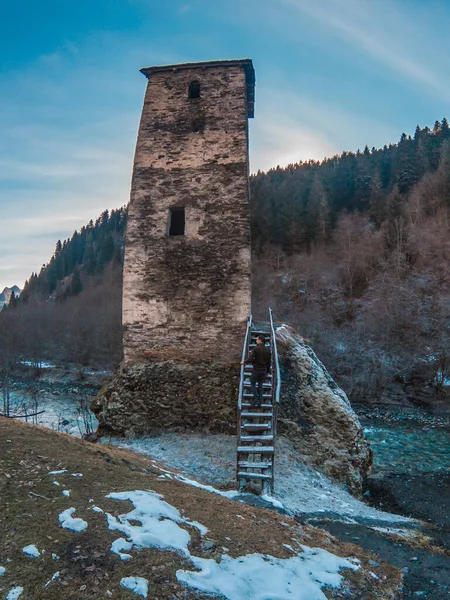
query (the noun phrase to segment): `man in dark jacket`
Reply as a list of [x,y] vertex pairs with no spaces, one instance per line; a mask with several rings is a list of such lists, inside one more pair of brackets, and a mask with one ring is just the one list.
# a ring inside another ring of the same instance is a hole
[[263,394],[263,384],[270,370],[271,362],[271,353],[270,348],[265,346],[265,336],[261,334],[257,336],[256,347],[251,350],[247,359],[240,364],[252,363],[253,367],[251,377],[251,388],[254,398],[253,404],[259,407],[261,406]]

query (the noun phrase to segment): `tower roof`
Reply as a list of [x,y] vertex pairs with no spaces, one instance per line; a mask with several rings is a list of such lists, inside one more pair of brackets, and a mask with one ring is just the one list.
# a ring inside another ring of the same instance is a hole
[[255,73],[252,60],[247,58],[245,59],[221,60],[211,61],[195,62],[146,67],[139,70],[149,79],[152,74],[165,71],[175,71],[201,68],[202,69],[219,67],[236,66],[240,66],[244,68],[246,80],[247,100],[247,115],[250,119],[254,117],[255,89]]

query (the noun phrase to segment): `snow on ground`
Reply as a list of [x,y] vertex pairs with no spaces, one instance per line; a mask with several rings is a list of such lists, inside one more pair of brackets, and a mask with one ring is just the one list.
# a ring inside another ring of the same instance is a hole
[[[178,525],[178,523],[192,525],[201,531],[207,528],[182,516],[176,508],[162,500],[163,496],[152,491],[136,491],[134,492],[112,493],[106,497],[115,500],[130,500],[135,507],[132,511],[117,518],[107,513],[108,526],[110,530],[117,530],[125,534],[128,539],[119,538],[120,543],[115,545],[113,551],[130,550],[134,546],[141,548],[155,548],[177,550],[184,554],[189,555],[187,548],[190,541],[190,534]],[[139,526],[130,524],[137,521],[141,522]]]
[[58,571],[56,572],[55,572],[50,580],[44,585],[44,589],[45,589],[50,586],[52,582],[58,580],[60,576],[60,572]]
[[70,496],[70,490],[63,490],[62,492],[63,496],[68,497]]
[[22,547],[22,552],[28,556],[32,557],[33,558],[37,558],[41,555],[39,551],[35,545],[29,545],[23,548]]
[[[327,600],[321,589],[325,586],[340,587],[343,577],[339,572],[343,568],[359,570],[358,560],[339,557],[319,548],[312,548],[302,545],[297,541],[299,552],[290,547],[295,556],[288,559],[277,558],[270,555],[252,554],[233,558],[226,554],[221,556],[220,562],[191,555],[189,550],[190,534],[182,525],[195,526],[203,535],[207,528],[182,516],[177,508],[164,501],[162,495],[152,491],[138,491],[111,493],[106,498],[131,502],[135,509],[117,518],[106,512],[109,529],[120,531],[128,538],[117,538],[110,549],[124,560],[132,560],[132,554],[123,554],[122,550],[149,548],[178,551],[198,570],[179,569],[176,578],[183,584],[204,592],[223,596],[229,600],[247,600],[288,599],[295,590],[297,600]],[[140,577],[129,577],[121,580],[121,585],[147,599],[148,581]]]
[[76,532],[80,532],[85,530],[88,526],[87,522],[80,518],[73,518],[72,515],[76,509],[72,507],[72,508],[66,510],[59,514],[58,520],[63,528]]
[[[359,522],[371,520],[387,523],[397,522],[405,523],[412,521],[401,516],[376,510],[353,497],[343,488],[315,470],[310,468],[304,464],[290,441],[280,436],[277,441],[277,452],[275,458],[275,498],[264,499],[279,508],[279,502],[290,514],[305,514],[319,518],[335,518],[349,522]],[[233,435],[175,434],[166,433],[157,436],[135,439],[106,438],[102,441],[146,455],[161,461],[178,473],[163,470],[166,475],[170,475],[186,483],[236,499],[240,496],[238,492],[218,490],[211,486],[229,486],[235,484],[236,439]]]
[[55,367],[55,363],[48,362],[42,361],[38,361],[36,362],[27,360],[25,361],[19,361],[19,364],[30,367],[44,369],[54,369]]
[[5,567],[1,566],[0,567],[0,576],[3,576],[6,571]]
[[18,599],[21,595],[23,593],[24,589],[23,587],[18,586],[13,588],[9,591],[9,592],[5,600],[18,600]]
[[354,562],[334,555],[322,549],[303,546],[303,553],[288,559],[281,559],[266,555],[254,554],[233,558],[227,555],[222,556],[220,563],[207,559],[192,557],[192,562],[199,572],[177,570],[178,581],[207,593],[224,595],[228,600],[241,600],[245,598],[259,600],[289,598],[294,592],[296,600],[327,600],[321,588],[326,585],[339,588],[343,578],[339,573],[340,568],[358,569]]
[[[53,430],[69,434],[79,438],[86,433],[86,418],[88,422],[91,430],[95,431],[98,426],[98,422],[94,415],[90,410],[86,415],[80,414],[80,397],[70,397],[68,393],[68,396],[46,396],[44,399],[38,398],[38,411],[45,411],[36,417],[36,424],[46,427]],[[18,407],[18,412],[22,413],[22,403],[26,404],[28,413],[34,412],[32,403],[30,399],[26,394],[19,392],[12,392],[11,397],[11,404]],[[35,422],[29,416],[29,422]]]
[[121,579],[120,584],[123,587],[144,598],[148,598],[148,580],[144,578],[140,577],[126,577]]

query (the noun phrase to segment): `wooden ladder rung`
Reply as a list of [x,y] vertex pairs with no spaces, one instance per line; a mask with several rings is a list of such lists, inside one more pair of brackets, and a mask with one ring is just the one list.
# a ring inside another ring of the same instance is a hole
[[255,412],[251,412],[243,411],[245,412],[241,412],[241,417],[244,418],[252,417],[267,418],[272,418],[274,413],[270,412],[260,412],[262,413]]
[[[270,383],[263,383],[263,389],[267,389],[272,387],[272,384]],[[249,381],[244,380],[243,384],[245,388],[246,387],[250,387],[251,385],[250,379]]]
[[238,449],[238,453],[253,454],[257,453],[258,454],[273,454],[274,452],[274,447],[272,446],[239,446]]
[[273,440],[273,435],[262,435],[242,436],[241,434],[240,441],[245,442],[272,442]]
[[238,464],[239,467],[244,468],[265,469],[269,468],[273,466],[273,462],[264,462],[244,461],[239,461]]
[[270,475],[257,473],[247,472],[243,472],[239,471],[238,473],[238,477],[240,478],[253,479],[270,479],[273,477]]

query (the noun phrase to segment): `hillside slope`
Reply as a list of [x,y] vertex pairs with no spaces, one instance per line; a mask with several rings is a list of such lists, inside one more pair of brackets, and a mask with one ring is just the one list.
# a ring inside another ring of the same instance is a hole
[[200,590],[233,600],[260,600],[270,598],[308,600],[347,598],[366,600],[396,598],[400,573],[387,565],[379,565],[376,577],[371,574],[370,555],[356,546],[338,542],[322,530],[307,526],[300,527],[289,517],[275,512],[248,506],[175,480],[149,459],[121,450],[97,446],[43,429],[7,420],[0,420],[0,525],[3,532],[0,543],[0,594],[24,600],[50,600],[112,597],[126,599],[145,597],[161,600],[204,597]]

